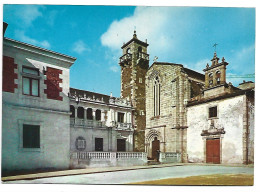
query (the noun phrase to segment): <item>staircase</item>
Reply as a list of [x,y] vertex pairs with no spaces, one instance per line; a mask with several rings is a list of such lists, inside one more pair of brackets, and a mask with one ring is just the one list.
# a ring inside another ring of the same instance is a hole
[[158,160],[152,159],[148,159],[147,162],[148,165],[157,165],[162,163],[157,161]]

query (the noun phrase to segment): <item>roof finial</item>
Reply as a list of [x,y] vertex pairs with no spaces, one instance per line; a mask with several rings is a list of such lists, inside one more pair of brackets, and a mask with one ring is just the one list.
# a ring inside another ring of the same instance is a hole
[[212,46],[215,47],[215,54],[216,52],[216,46],[219,44],[216,43]]
[[134,26],[134,32],[133,37],[136,38],[137,38],[136,31],[136,26]]

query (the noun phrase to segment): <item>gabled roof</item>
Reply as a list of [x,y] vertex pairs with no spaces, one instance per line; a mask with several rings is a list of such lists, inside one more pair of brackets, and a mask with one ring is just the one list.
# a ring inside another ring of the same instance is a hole
[[203,82],[205,79],[205,75],[195,71],[188,68],[186,68],[182,66],[184,65],[180,64],[165,62],[154,62],[149,68],[148,70],[154,66],[155,65],[165,65],[178,66],[183,67],[183,70],[184,68],[184,73],[185,71],[188,75],[190,77],[202,80]]

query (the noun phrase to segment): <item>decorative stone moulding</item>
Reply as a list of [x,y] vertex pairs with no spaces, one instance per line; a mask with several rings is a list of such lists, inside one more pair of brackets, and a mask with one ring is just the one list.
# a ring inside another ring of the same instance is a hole
[[225,134],[224,128],[216,129],[218,128],[212,128],[214,129],[202,130],[201,136],[218,135]]

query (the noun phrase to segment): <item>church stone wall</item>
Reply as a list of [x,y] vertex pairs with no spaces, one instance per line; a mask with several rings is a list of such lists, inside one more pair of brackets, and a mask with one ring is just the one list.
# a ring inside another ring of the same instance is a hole
[[[186,74],[182,72],[182,65],[153,65],[149,70],[146,77],[146,132],[145,130],[146,138],[146,151],[148,152],[148,156],[151,156],[152,152],[151,143],[154,138],[159,136],[160,142],[160,151],[165,152],[177,152],[182,153],[182,161],[186,162],[186,128],[185,130],[186,122],[186,113],[184,108],[186,99],[187,101],[190,97],[190,84]],[[158,74],[160,81],[161,85],[160,102],[160,116],[154,116],[154,104],[153,87],[153,83],[154,79]],[[148,137],[150,137],[151,130],[153,130],[155,133],[149,141]]]

